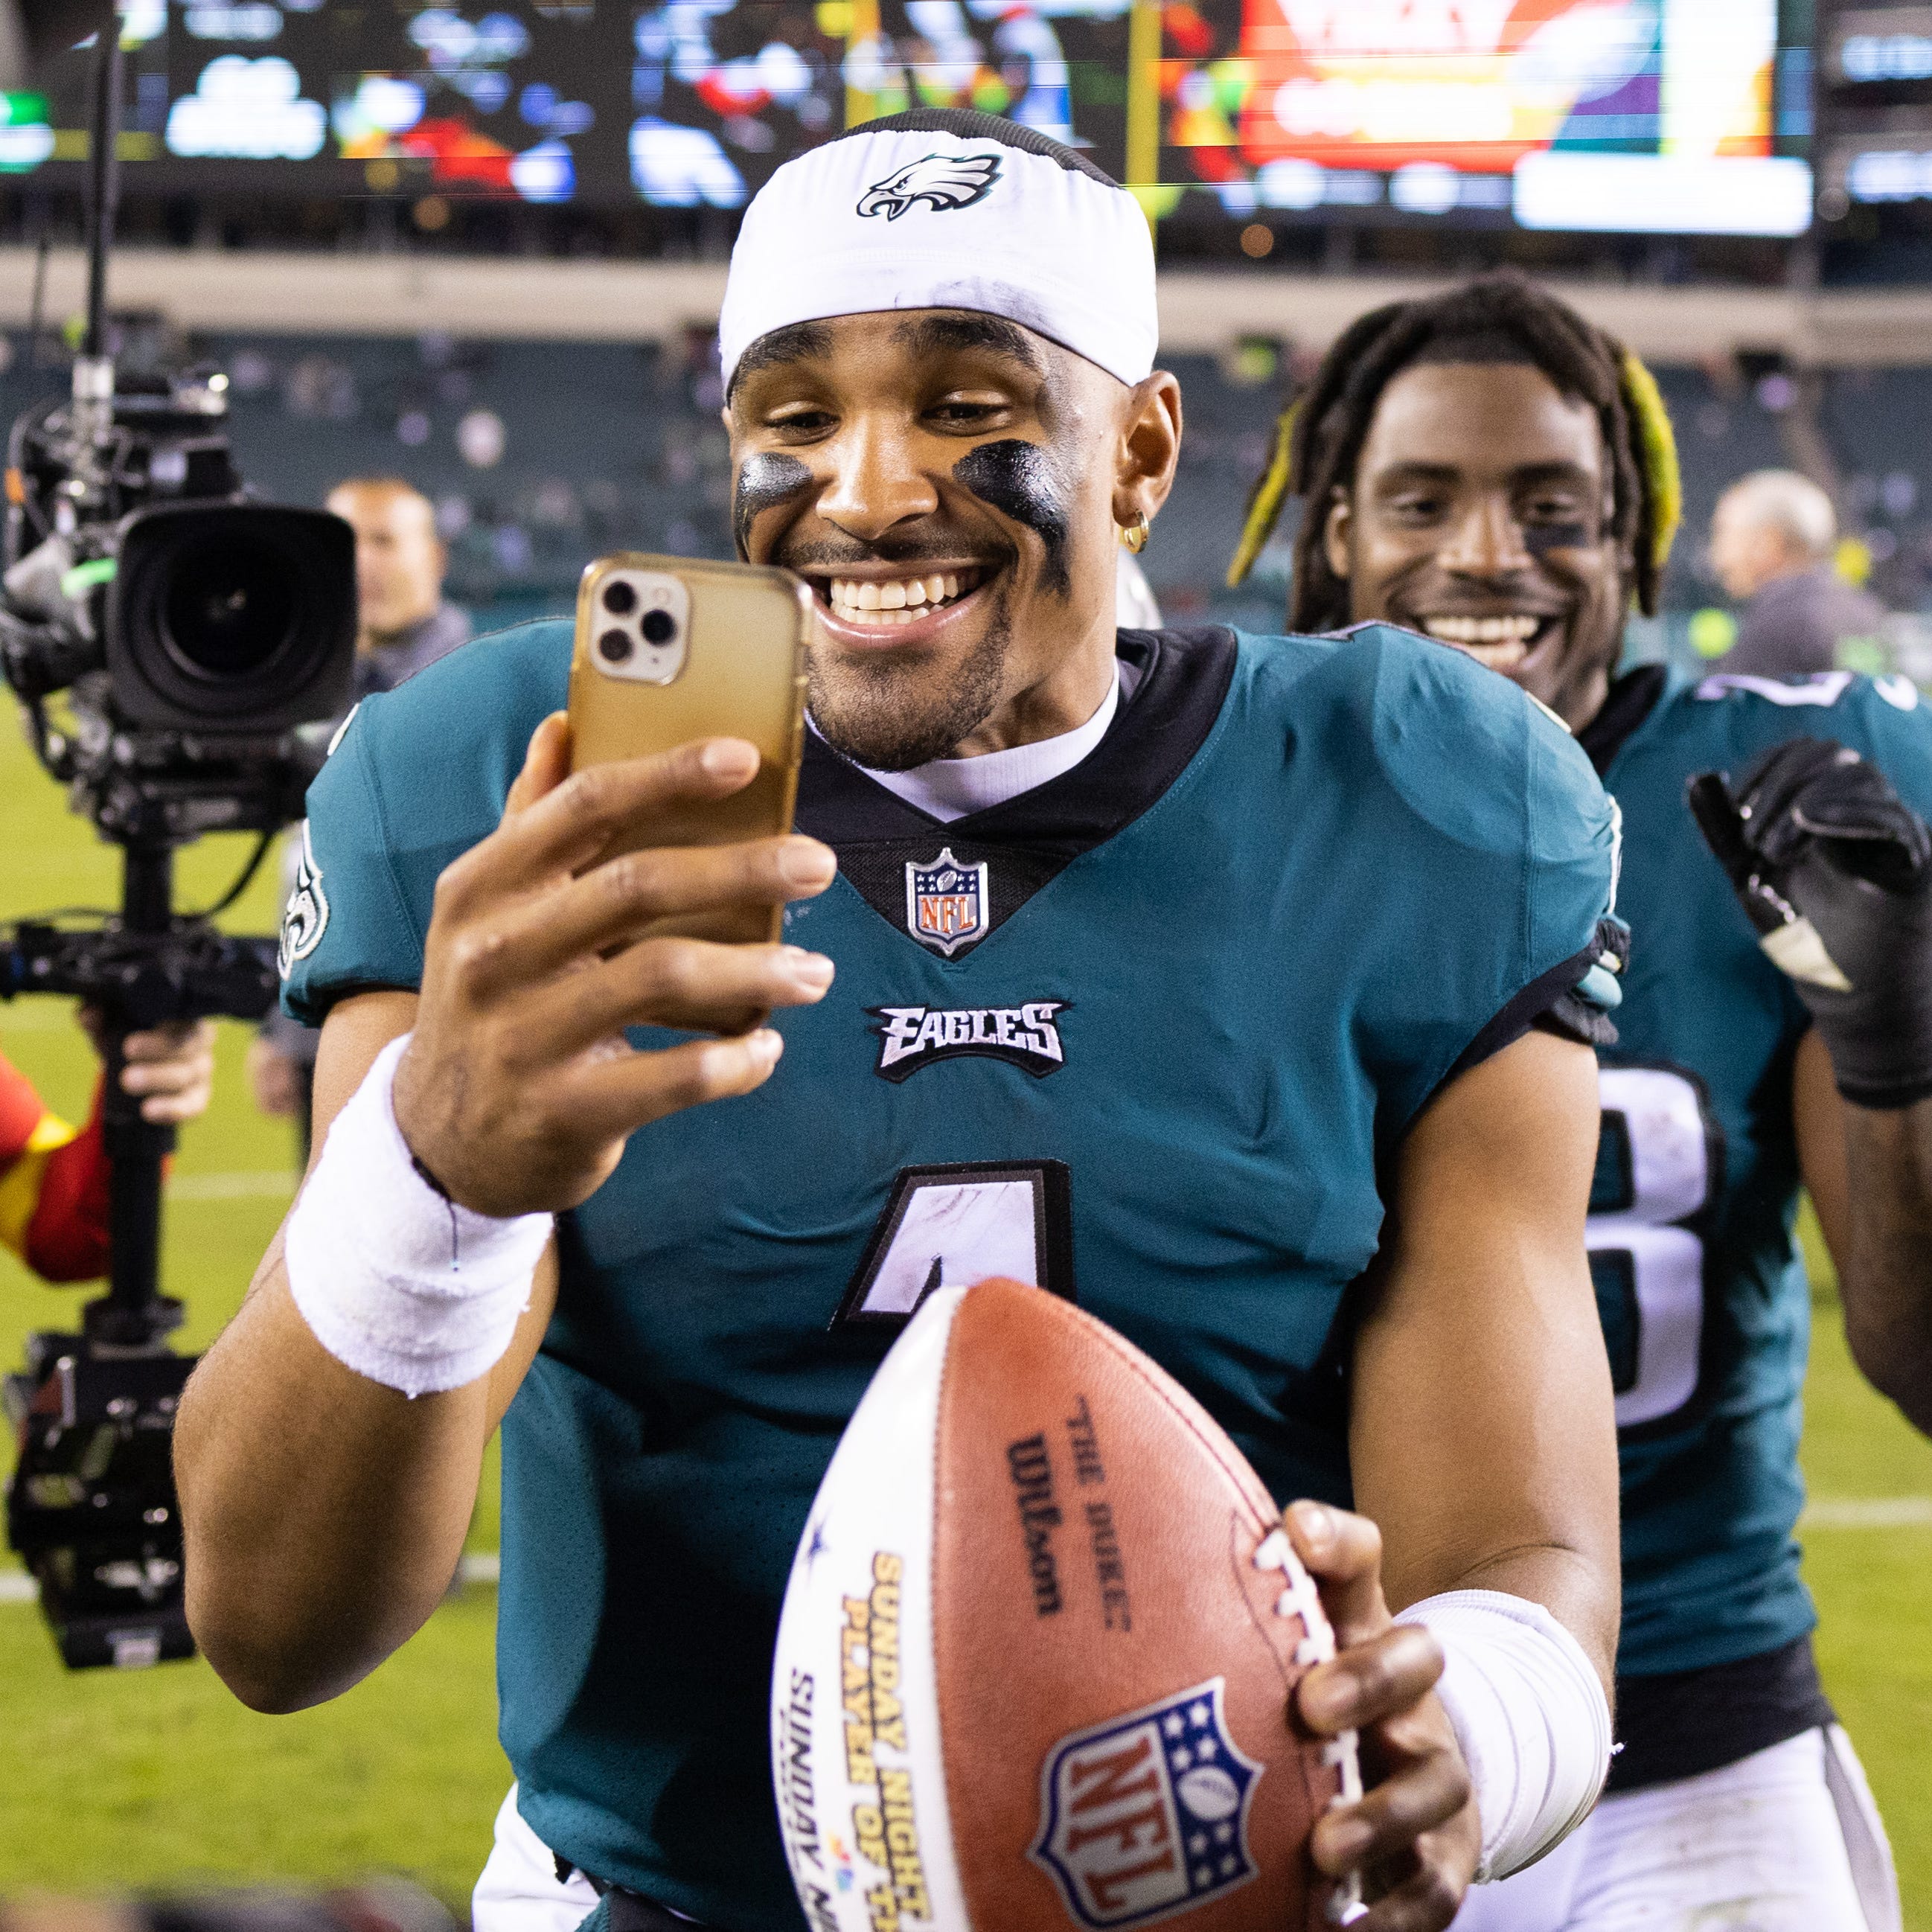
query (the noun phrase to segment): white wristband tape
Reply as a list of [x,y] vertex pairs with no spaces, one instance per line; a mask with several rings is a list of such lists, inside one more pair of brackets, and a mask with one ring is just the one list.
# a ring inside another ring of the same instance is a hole
[[1575,1638],[1539,1604],[1502,1592],[1468,1589],[1428,1598],[1400,1612],[1396,1622],[1424,1624],[1441,1642],[1447,1661],[1436,1690],[1453,1724],[1473,1784],[1483,1836],[1478,1882],[1504,1878],[1546,1854],[1582,1821],[1595,1804],[1608,1773],[1612,1742],[1611,1714],[1600,1681]]
[[323,1347],[355,1372],[410,1396],[458,1388],[484,1375],[507,1352],[554,1222],[545,1213],[498,1219],[476,1214],[446,1200],[422,1178],[394,1118],[391,1094],[395,1070],[411,1036],[405,1034],[383,1048],[355,1094],[331,1124],[322,1154],[290,1214],[285,1235],[284,1270],[297,1308]]

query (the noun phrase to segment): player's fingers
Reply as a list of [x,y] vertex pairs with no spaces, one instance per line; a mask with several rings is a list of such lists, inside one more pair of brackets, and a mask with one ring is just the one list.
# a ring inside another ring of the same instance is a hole
[[1452,1924],[1468,1888],[1443,1859],[1431,1851],[1415,1859],[1413,1870],[1390,1886],[1364,1913],[1348,1921],[1348,1932],[1442,1932]]
[[530,741],[524,766],[512,783],[506,799],[503,816],[507,819],[525,809],[560,784],[568,775],[571,740],[567,713],[559,712],[549,714],[538,724]]
[[1284,1527],[1304,1564],[1316,1580],[1323,1606],[1334,1629],[1338,1645],[1344,1647],[1378,1634],[1388,1626],[1389,1617],[1380,1580],[1382,1542],[1378,1528],[1368,1517],[1304,1499],[1292,1504],[1284,1514]]
[[577,772],[502,820],[496,831],[450,864],[437,883],[436,908],[460,911],[482,901],[517,891],[594,861],[626,841],[625,835],[647,830],[651,816],[670,803],[718,799],[741,790],[755,776],[760,762],[756,748],[742,740],[716,738],[696,741],[652,757],[591,766]]
[[1336,1877],[1376,1864],[1411,1849],[1420,1838],[1456,1815],[1468,1802],[1471,1788],[1468,1774],[1459,1756],[1445,1748],[1426,1751],[1405,1762],[1355,1804],[1328,1813],[1317,1822],[1310,1841],[1311,1855],[1318,1869]]
[[569,1117],[583,1131],[615,1141],[651,1121],[694,1106],[749,1092],[767,1079],[783,1052],[783,1040],[774,1030],[763,1028],[736,1038],[692,1042],[662,1050],[616,1052],[587,1061],[568,1087]]
[[1836,767],[1846,751],[1837,741],[1805,736],[1784,740],[1753,763],[1735,788],[1736,799],[1753,826],[1754,840],[1784,815],[1810,784]]
[[1752,866],[1753,856],[1744,831],[1744,822],[1722,774],[1714,771],[1696,775],[1686,784],[1686,801],[1705,842],[1734,884],[1742,886]]
[[568,976],[551,988],[519,1030],[541,1043],[544,1056],[572,1055],[632,1025],[652,1025],[694,1032],[742,1027],[746,1011],[812,1004],[823,997],[833,980],[833,962],[821,956],[789,946],[732,946],[688,938],[648,940],[589,971]]
[[1318,1734],[1330,1735],[1393,1718],[1412,1708],[1432,1687],[1442,1674],[1444,1660],[1439,1643],[1428,1631],[1415,1625],[1401,1625],[1340,1651],[1334,1660],[1310,1669],[1296,1687],[1296,1706],[1304,1723]]
[[712,848],[664,848],[621,854],[550,891],[532,896],[456,940],[455,964],[476,995],[502,984],[527,984],[586,956],[630,942],[656,920],[733,908],[778,905],[823,891],[836,874],[836,856],[818,841],[796,835]]

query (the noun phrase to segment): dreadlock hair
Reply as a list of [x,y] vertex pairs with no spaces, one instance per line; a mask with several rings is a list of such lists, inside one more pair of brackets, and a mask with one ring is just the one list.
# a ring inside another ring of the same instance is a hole
[[1436,296],[1390,304],[1359,318],[1333,344],[1308,387],[1282,412],[1270,464],[1256,485],[1228,581],[1238,584],[1265,543],[1288,494],[1302,497],[1305,511],[1294,545],[1288,628],[1303,633],[1339,628],[1348,621],[1348,584],[1329,567],[1324,543],[1327,509],[1337,489],[1349,487],[1376,408],[1388,385],[1402,370],[1420,362],[1524,362],[1539,368],[1560,391],[1594,409],[1612,465],[1612,537],[1634,559],[1635,602],[1645,615],[1654,615],[1659,582],[1681,514],[1681,490],[1674,435],[1658,389],[1647,368],[1620,343],[1526,278],[1508,272],[1486,274]]

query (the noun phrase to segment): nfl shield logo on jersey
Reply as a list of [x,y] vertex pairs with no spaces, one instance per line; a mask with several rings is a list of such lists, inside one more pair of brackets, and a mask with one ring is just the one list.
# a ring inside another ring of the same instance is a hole
[[1070,1912],[1078,1924],[1093,1928],[1134,1928],[1150,1924],[1233,1889],[1257,1875],[1246,1843],[1250,1797],[1262,1768],[1240,1754],[1228,1733],[1222,1714],[1222,1680],[1218,1678],[1063,1739],[1048,1755],[1042,1772],[1042,1826],[1030,1855],[1054,1878]]
[[960,947],[983,938],[988,932],[988,865],[984,862],[970,866],[960,863],[948,846],[926,862],[908,862],[906,866],[908,928],[914,938],[950,956]]

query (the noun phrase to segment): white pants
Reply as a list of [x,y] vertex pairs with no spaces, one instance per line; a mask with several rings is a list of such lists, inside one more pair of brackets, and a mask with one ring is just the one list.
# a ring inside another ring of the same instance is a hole
[[[1811,1731],[1700,1777],[1606,1797],[1583,1825],[1551,1855],[1513,1879],[1473,1889],[1455,1922],[1455,1932],[1900,1932],[1900,1906],[1888,1844],[1862,1772],[1842,1729]],[[597,1905],[596,1893],[580,1874],[560,1881],[553,1856],[520,1814],[513,1785],[496,1818],[494,1848],[473,1893],[472,1932],[572,1932]]]
[[596,1892],[581,1873],[573,1873],[568,1880],[558,1880],[554,1857],[517,1810],[518,1787],[513,1784],[496,1816],[492,1851],[472,1895],[472,1932],[573,1932],[598,1903]]
[[[573,1872],[567,1880],[557,1878],[555,1858],[517,1809],[518,1786],[513,1784],[495,1820],[494,1847],[472,1894],[472,1932],[572,1932],[598,1904],[598,1894],[581,1873]],[[674,1919],[684,1916],[661,1906]]]
[[1900,1905],[1888,1843],[1861,1768],[1842,1728],[1814,1730],[1706,1774],[1608,1796],[1567,1840],[1541,1862],[1510,1880],[1473,1888],[1455,1922],[1454,1932],[1900,1932]]

